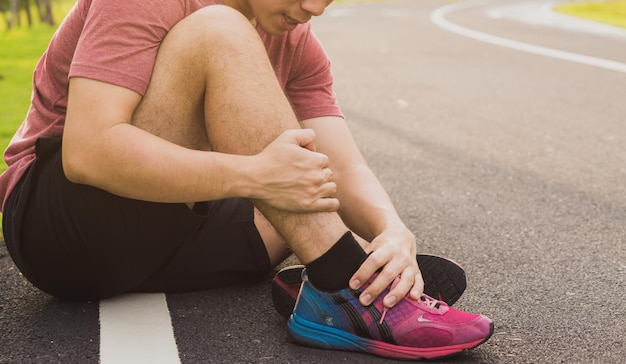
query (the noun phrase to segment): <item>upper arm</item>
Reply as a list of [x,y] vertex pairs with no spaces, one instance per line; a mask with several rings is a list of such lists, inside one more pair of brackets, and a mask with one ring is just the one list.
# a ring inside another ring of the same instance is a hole
[[103,82],[85,78],[73,77],[69,83],[69,95],[63,137],[63,164],[68,178],[82,174],[81,169],[86,165],[94,163],[88,159],[93,158],[106,149],[107,141],[107,132],[117,124],[122,123],[130,123],[134,111],[141,100],[141,96],[137,93],[126,88]]
[[282,76],[288,78],[284,87],[292,106],[299,120],[304,120],[317,117],[321,115],[336,116],[343,116],[333,89],[333,77],[331,71],[331,63],[320,42],[311,29],[311,24],[307,23],[298,28],[297,35],[297,43],[286,49],[288,56],[284,57],[280,51],[269,55],[274,57],[274,62],[281,63],[288,59],[288,67],[284,64],[278,70],[289,70],[288,74]]
[[335,174],[340,174],[355,168],[366,167],[365,161],[355,142],[349,129],[344,119],[340,117],[329,116],[327,117],[321,117],[304,120],[302,123],[305,128],[313,129],[316,133],[315,145],[317,151],[328,156],[331,164],[331,168]]

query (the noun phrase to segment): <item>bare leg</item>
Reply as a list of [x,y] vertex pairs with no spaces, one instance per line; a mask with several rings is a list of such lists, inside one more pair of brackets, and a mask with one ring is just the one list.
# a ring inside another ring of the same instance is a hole
[[270,259],[271,265],[274,267],[278,265],[286,259],[293,253],[282,237],[265,217],[258,209],[255,209],[255,224],[263,240]]
[[[134,116],[133,124],[163,138],[189,148],[244,155],[252,155],[260,152],[285,130],[301,128],[278,82],[263,45],[255,29],[241,14],[232,9],[220,6],[211,6],[197,12],[180,22],[168,35],[160,49],[149,90]],[[325,253],[348,229],[336,213],[305,213],[295,214],[274,208],[260,201],[252,201],[279,234],[275,234],[258,218],[257,224],[272,256],[273,263],[284,255],[281,236],[302,262],[306,264]]]

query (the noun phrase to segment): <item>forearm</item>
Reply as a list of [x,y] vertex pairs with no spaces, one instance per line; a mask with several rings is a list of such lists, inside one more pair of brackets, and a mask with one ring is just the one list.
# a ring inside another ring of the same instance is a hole
[[318,135],[316,144],[317,150],[325,154],[330,158],[333,180],[337,185],[337,191],[336,196],[340,202],[339,214],[350,229],[366,240],[370,241],[389,229],[406,230],[384,188],[368,166],[355,143],[344,120],[337,117],[322,117],[303,121],[304,125],[315,130]]
[[119,123],[99,134],[97,140],[79,142],[75,139],[64,143],[63,162],[67,177],[74,182],[90,185],[124,197],[159,202],[188,202],[218,199],[238,196],[245,197],[250,193],[246,188],[247,175],[245,170],[249,157],[210,152],[190,150],[173,144],[126,123]]
[[348,227],[354,232],[370,242],[377,236],[389,229],[406,229],[397,212],[390,198],[379,181],[366,165],[358,165],[336,175],[334,180],[337,184],[337,197],[340,202],[340,215]]
[[414,235],[402,222],[391,200],[381,184],[367,165],[356,145],[343,119],[332,117],[323,117],[303,121],[305,126],[313,128],[318,134],[317,150],[329,156],[333,173],[333,180],[338,187],[335,196],[340,201],[339,214],[348,228],[371,243],[364,248],[369,257],[360,267],[351,280],[351,288],[358,289],[361,282],[367,282],[375,272],[380,272],[374,282],[366,288],[360,298],[362,305],[368,305],[400,275],[400,280],[385,298],[385,306],[390,307],[410,290],[412,298],[417,299],[424,288],[415,257],[416,251],[416,240]]
[[[366,288],[360,298],[360,302],[364,305],[371,305],[373,297],[377,296],[394,281],[400,278],[383,300],[386,307],[391,307],[410,290],[412,299],[417,299],[423,290],[423,283],[415,257],[417,247],[415,236],[401,221],[390,199],[370,170],[366,166],[362,166],[356,170],[350,170],[347,174],[342,175],[338,184],[339,198],[344,210],[340,210],[343,219],[353,231],[367,240],[371,243],[364,247],[368,257],[355,274],[351,281],[364,282],[370,279],[375,272],[381,272],[372,284]],[[350,287],[356,289],[360,286],[356,283]],[[345,181],[347,188],[341,188]]]

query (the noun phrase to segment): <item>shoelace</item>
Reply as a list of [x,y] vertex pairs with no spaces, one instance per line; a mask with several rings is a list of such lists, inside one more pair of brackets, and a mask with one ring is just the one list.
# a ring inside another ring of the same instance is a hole
[[[381,318],[379,322],[379,324],[382,324],[387,313],[389,309],[387,307],[383,306],[383,310]],[[399,276],[395,278],[390,287],[390,291],[392,289],[398,284],[400,280],[400,276]]]
[[[441,301],[435,299],[431,297],[426,295],[422,295],[419,300],[429,307],[431,309],[439,309],[441,305]],[[382,324],[386,315],[390,308],[384,307],[383,310],[379,324]]]
[[383,310],[381,318],[379,322],[379,324],[382,324],[386,315],[386,313],[387,313],[389,309],[386,307],[384,307]]

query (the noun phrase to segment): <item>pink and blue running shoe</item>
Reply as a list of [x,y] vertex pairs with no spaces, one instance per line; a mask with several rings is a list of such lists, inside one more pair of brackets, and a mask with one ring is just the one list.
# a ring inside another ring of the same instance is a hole
[[[467,285],[465,270],[457,263],[451,260],[435,255],[420,254],[416,256],[417,261],[424,281],[424,293],[429,296],[436,298],[446,303],[451,306],[459,299],[465,290]],[[295,265],[280,270],[275,276],[272,281],[271,292],[273,304],[277,312],[285,318],[288,318],[292,312],[302,284],[302,272],[304,269],[304,265]]]
[[294,311],[288,321],[288,330],[292,338],[298,343],[321,348],[364,352],[384,357],[400,359],[430,359],[453,355],[467,349],[474,348],[489,339],[494,329],[492,321],[483,315],[468,313],[453,308],[442,302],[425,295],[416,300],[406,297],[395,306],[388,310],[383,307],[382,300],[389,290],[384,291],[370,306],[362,306],[357,300],[363,289],[353,290],[349,288],[333,292],[324,292],[313,286],[303,270],[303,283]]

